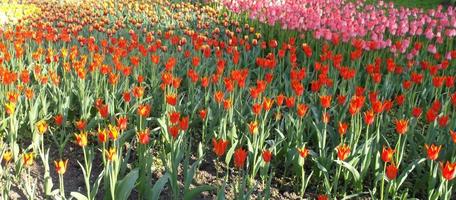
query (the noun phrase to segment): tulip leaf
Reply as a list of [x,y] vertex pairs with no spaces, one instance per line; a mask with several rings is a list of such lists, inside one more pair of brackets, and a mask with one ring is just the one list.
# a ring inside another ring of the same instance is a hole
[[117,186],[116,189],[116,198],[120,200],[124,200],[128,199],[128,197],[133,189],[134,189],[137,178],[138,180],[139,174],[139,169],[137,168],[135,168],[126,175],[123,179],[119,181]]
[[336,163],[344,167],[349,170],[352,175],[353,175],[355,183],[356,182],[358,182],[360,178],[360,174],[359,174],[358,170],[354,169],[356,168],[354,167],[350,164],[346,162],[339,160],[335,160]]
[[231,146],[226,155],[225,161],[227,165],[228,167],[229,165],[229,164],[234,153],[236,146],[238,142],[236,139],[233,144]]
[[199,186],[191,190],[187,193],[184,196],[184,200],[189,200],[196,199],[196,196],[202,193],[203,192],[212,190],[216,189],[216,187],[208,185],[201,185],[203,186]]
[[421,158],[421,159],[416,160],[409,165],[407,167],[401,174],[398,178],[398,183],[397,188],[399,188],[404,182],[408,176],[414,169],[415,167],[426,160],[425,158]]
[[88,198],[82,194],[77,192],[71,192],[70,195],[77,200],[88,200]]
[[162,177],[160,177],[151,189],[147,191],[147,193],[144,197],[145,199],[150,200],[158,200],[160,196],[161,192],[162,192],[164,187],[168,181],[170,176],[169,173],[165,173]]

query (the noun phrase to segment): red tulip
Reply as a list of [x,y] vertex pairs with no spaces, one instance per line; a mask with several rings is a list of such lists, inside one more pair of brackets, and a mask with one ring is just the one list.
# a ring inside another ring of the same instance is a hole
[[244,164],[245,166],[245,161],[247,157],[247,153],[248,154],[243,148],[238,148],[240,149],[236,149],[234,153],[234,162],[235,166],[239,168],[243,168]]
[[338,125],[338,132],[340,136],[342,136],[346,134],[348,129],[348,124],[344,122],[339,122]]
[[452,180],[455,176],[456,166],[456,162],[451,163],[447,161],[446,162],[445,164],[441,163],[440,164],[441,169],[442,173],[442,176],[448,181]]
[[217,140],[214,137],[212,140],[213,146],[213,150],[218,157],[219,157],[223,156],[227,147],[229,143],[229,141],[221,139]]
[[271,161],[272,157],[272,152],[268,150],[264,150],[262,154],[262,157],[265,163],[269,163]]
[[320,102],[321,106],[325,109],[329,108],[331,104],[331,101],[332,97],[327,95],[323,95],[325,96],[320,96]]
[[139,131],[137,134],[138,140],[140,143],[141,144],[145,145],[149,143],[150,139],[149,129],[145,129],[147,130]]
[[345,160],[347,158],[351,151],[349,146],[345,144],[342,144],[340,145],[336,148],[337,152],[338,159],[341,160]]
[[439,154],[440,151],[442,147],[441,145],[437,146],[433,144],[432,143],[429,147],[429,145],[425,144],[425,148],[427,151],[427,153],[428,159],[432,160],[436,160],[438,158]]
[[400,135],[401,135],[405,134],[408,130],[408,120],[402,119],[400,119],[395,121],[396,128],[396,132]]
[[393,156],[395,152],[395,150],[389,147],[385,147],[385,145],[383,148],[381,157],[383,161],[387,163],[387,162],[391,162],[393,158]]
[[387,166],[386,169],[386,175],[389,180],[393,180],[397,177],[398,169],[395,164],[391,164]]

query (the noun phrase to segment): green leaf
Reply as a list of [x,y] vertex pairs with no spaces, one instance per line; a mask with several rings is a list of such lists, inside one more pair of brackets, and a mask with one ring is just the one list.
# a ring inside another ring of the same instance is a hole
[[216,187],[208,185],[201,185],[203,186],[199,186],[191,190],[186,194],[184,196],[184,200],[189,200],[196,199],[196,196],[202,193],[203,192],[213,190],[217,189],[216,188]]
[[225,200],[225,193],[226,185],[226,181],[224,181],[222,187],[219,188],[217,192],[217,200]]
[[225,160],[226,165],[229,166],[231,159],[233,155],[238,142],[236,139],[233,144],[231,146],[226,155]]
[[356,168],[354,167],[350,164],[346,162],[339,160],[337,160],[333,161],[340,165],[344,167],[350,171],[354,178],[355,182],[358,182],[360,178],[360,174],[359,174],[358,170],[354,169]]
[[70,195],[77,200],[88,200],[88,198],[82,194],[77,192],[70,192]]
[[168,181],[170,176],[169,173],[165,173],[162,177],[160,177],[154,185],[153,188],[149,189],[144,197],[145,199],[150,200],[158,200],[162,191],[164,187]]
[[409,165],[408,166],[401,174],[398,178],[398,182],[397,189],[402,185],[408,176],[414,169],[415,167],[426,160],[425,158],[421,158],[421,159],[416,160]]
[[92,187],[91,194],[90,194],[92,198],[94,198],[98,192],[99,187],[104,176],[104,170],[102,170],[99,175],[95,182],[94,181],[94,185]]
[[122,180],[118,182],[116,189],[116,198],[119,200],[127,200],[132,190],[134,189],[136,181],[139,176],[139,169],[137,168],[135,168],[126,175]]

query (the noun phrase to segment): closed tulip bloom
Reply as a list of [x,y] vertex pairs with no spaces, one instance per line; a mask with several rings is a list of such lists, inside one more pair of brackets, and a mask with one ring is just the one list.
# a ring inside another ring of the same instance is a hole
[[13,156],[11,151],[9,150],[8,150],[4,152],[2,158],[5,162],[5,163],[9,163],[12,159],[12,155]]
[[126,117],[119,117],[117,120],[117,126],[119,129],[120,130],[126,130],[128,123],[128,118]]
[[28,166],[29,166],[33,165],[34,161],[34,158],[35,156],[33,152],[29,152],[31,153],[24,153],[22,157],[23,159],[23,165]]
[[37,125],[35,125],[37,130],[40,135],[43,135],[47,130],[48,126],[46,122],[47,121],[41,120],[40,121],[35,124]]
[[395,164],[391,164],[387,166],[386,169],[386,175],[389,180],[394,180],[396,178],[398,173],[398,169]]
[[262,157],[264,162],[267,163],[269,163],[271,161],[272,157],[272,152],[268,150],[264,150],[262,153]]
[[455,143],[456,145],[456,131],[450,130],[450,136],[454,144]]
[[348,128],[348,124],[344,122],[339,122],[338,125],[338,132],[340,136],[344,136],[347,132]]

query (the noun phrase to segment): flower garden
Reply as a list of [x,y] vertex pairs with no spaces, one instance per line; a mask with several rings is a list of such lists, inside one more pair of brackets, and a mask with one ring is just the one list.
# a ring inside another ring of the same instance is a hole
[[52,1],[29,0],[21,2],[2,2],[0,9],[0,198],[5,199],[73,199],[77,200],[172,199],[404,199],[456,199],[456,41],[456,7],[451,2],[425,9],[398,6],[391,2],[338,0],[222,0],[204,1],[140,0],[116,1],[112,0]]

